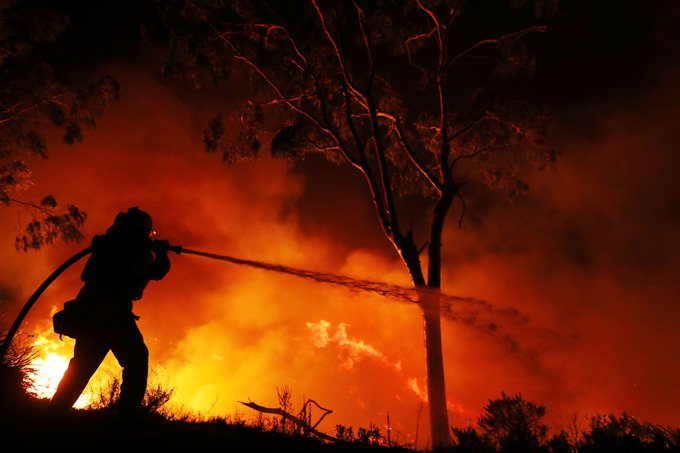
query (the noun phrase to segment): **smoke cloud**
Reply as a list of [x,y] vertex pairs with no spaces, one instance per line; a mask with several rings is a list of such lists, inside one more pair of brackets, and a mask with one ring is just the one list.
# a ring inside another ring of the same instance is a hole
[[[531,175],[531,193],[511,204],[481,187],[469,186],[468,209],[462,230],[451,221],[444,237],[444,292],[475,299],[455,299],[443,325],[447,388],[452,425],[474,422],[488,399],[515,392],[547,407],[551,423],[565,426],[575,412],[580,416],[625,411],[654,422],[678,425],[680,367],[677,357],[679,305],[677,230],[680,222],[677,181],[678,97],[669,77],[657,91],[614,105],[563,114],[554,135],[562,156],[556,168]],[[50,160],[35,163],[33,194],[53,193],[57,199],[74,201],[89,214],[85,229],[86,241],[105,231],[117,213],[135,205],[151,213],[160,237],[190,248],[409,287],[409,277],[380,232],[361,181],[346,168],[312,161],[297,164],[265,158],[228,167],[201,149],[200,129],[216,104],[212,99],[189,99],[139,69],[119,71],[125,94],[80,146],[66,147],[53,140]],[[135,307],[158,377],[175,389],[175,404],[187,409],[220,415],[245,411],[235,402],[250,399],[264,405],[276,405],[276,386],[289,385],[296,397],[309,396],[335,411],[325,431],[336,423],[367,426],[370,421],[382,426],[389,410],[393,428],[411,441],[419,424],[426,383],[421,314],[416,306],[369,294],[186,255],[172,257],[173,269],[163,281],[152,283]],[[28,214],[4,211],[0,226],[2,326],[8,326],[22,303],[51,270],[86,244],[60,244],[37,253],[15,253],[11,237]],[[82,262],[63,276],[48,290],[26,321],[25,329],[46,329],[50,312],[77,293]],[[568,121],[588,117],[587,126]]]

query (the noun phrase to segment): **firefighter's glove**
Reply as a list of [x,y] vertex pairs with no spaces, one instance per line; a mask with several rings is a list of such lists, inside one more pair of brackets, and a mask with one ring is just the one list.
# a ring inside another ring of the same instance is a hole
[[167,254],[169,250],[170,246],[169,241],[165,240],[154,240],[151,245],[152,249],[155,253]]

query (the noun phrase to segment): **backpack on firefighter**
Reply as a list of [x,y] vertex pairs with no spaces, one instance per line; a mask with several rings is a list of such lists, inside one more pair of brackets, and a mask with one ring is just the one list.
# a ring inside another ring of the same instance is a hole
[[61,340],[63,335],[75,339],[83,335],[83,333],[87,332],[90,321],[88,314],[81,303],[76,300],[72,300],[64,303],[64,308],[53,315],[53,326],[54,332],[58,334]]

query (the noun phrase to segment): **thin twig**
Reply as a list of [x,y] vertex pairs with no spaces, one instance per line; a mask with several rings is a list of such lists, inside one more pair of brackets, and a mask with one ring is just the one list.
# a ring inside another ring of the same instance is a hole
[[460,217],[459,215],[459,220],[458,224],[460,230],[461,229],[464,216],[466,212],[466,203],[459,190],[456,191],[456,196],[458,197],[461,202],[462,207]]
[[26,202],[12,198],[6,198],[5,200],[8,202],[19,204],[28,207],[38,210],[39,210],[45,213],[50,213],[54,212],[51,209],[40,206],[35,204],[31,202]]
[[434,12],[428,8],[423,4],[421,0],[417,0],[417,3],[420,9],[426,13],[432,20],[435,26],[437,33],[437,40],[440,51],[443,49],[443,40],[441,32],[441,25]]
[[399,142],[405,150],[407,155],[414,165],[425,177],[428,181],[439,194],[442,190],[442,184],[436,177],[418,157],[410,144],[406,139],[405,135],[401,126],[400,118],[396,115],[383,111],[378,110],[377,116],[388,119],[392,122]]
[[293,110],[311,121],[325,133],[333,138],[337,142],[339,143],[338,137],[330,130],[326,127],[312,114],[301,107],[297,106],[290,98],[286,96],[274,81],[266,75],[263,71],[254,61],[240,53],[231,41],[226,38],[223,33],[219,32],[213,24],[211,26],[213,30],[221,40],[231,48],[234,53],[234,58],[245,63],[258,73],[258,74],[275,92],[283,102]]
[[466,56],[474,50],[487,44],[495,44],[504,39],[511,39],[516,40],[528,33],[537,32],[546,32],[547,28],[546,26],[532,26],[515,32],[504,34],[497,38],[490,38],[481,40],[454,56],[451,60],[449,60],[446,66],[448,68],[461,58]]
[[452,171],[457,163],[458,162],[464,159],[471,159],[480,155],[487,151],[500,146],[503,145],[495,140],[493,143],[484,147],[478,149],[470,153],[457,156],[451,163],[449,171]]

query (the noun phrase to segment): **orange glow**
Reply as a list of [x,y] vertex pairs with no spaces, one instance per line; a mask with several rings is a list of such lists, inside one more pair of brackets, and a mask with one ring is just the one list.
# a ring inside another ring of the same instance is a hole
[[[473,425],[489,398],[521,392],[526,399],[547,406],[548,423],[566,427],[573,417],[626,411],[650,422],[680,424],[678,344],[678,254],[667,246],[648,256],[639,238],[662,237],[667,245],[676,241],[678,222],[652,222],[656,209],[663,213],[678,204],[654,202],[673,190],[654,189],[657,181],[674,181],[677,165],[668,161],[659,170],[623,161],[627,147],[651,153],[663,147],[619,117],[602,136],[575,143],[564,138],[561,149],[575,149],[587,156],[587,166],[566,156],[556,173],[544,172],[532,178],[530,195],[512,205],[472,199],[461,231],[453,215],[444,239],[444,292],[486,299],[498,310],[485,312],[485,326],[444,319],[442,325],[447,394],[451,425]],[[3,216],[0,222],[0,267],[15,296],[0,315],[5,324],[48,273],[108,228],[116,213],[136,205],[152,214],[159,238],[193,249],[409,286],[408,273],[380,231],[363,186],[336,165],[319,166],[322,177],[337,178],[342,190],[327,198],[313,163],[304,162],[306,173],[288,162],[267,159],[227,166],[201,149],[199,127],[216,106],[201,99],[200,114],[187,110],[187,100],[149,76],[131,75],[118,67],[126,94],[78,146],[70,148],[54,143],[50,159],[34,164],[35,198],[50,191],[57,199],[77,202],[89,215],[83,244],[57,244],[38,253],[16,254],[12,239],[19,222],[30,215]],[[417,307],[339,288],[188,255],[171,255],[172,268],[165,280],[150,283],[142,299],[133,306],[150,353],[150,365],[163,385],[174,389],[172,405],[207,415],[252,414],[236,402],[250,399],[265,406],[276,406],[276,387],[290,386],[295,405],[308,396],[334,411],[318,428],[331,434],[336,424],[359,426],[384,425],[388,411],[393,431],[402,433],[401,443],[413,442],[419,425],[419,448],[426,448],[427,409],[421,410],[427,394],[421,313]],[[43,350],[35,393],[49,397],[72,351],[72,340],[60,342],[45,323],[54,309],[76,295],[82,262],[60,277],[41,298],[25,322],[29,328],[41,327],[35,343]],[[661,137],[666,117],[656,119],[645,134]],[[611,185],[634,188],[632,193],[614,191]],[[656,177],[654,171],[669,171],[668,177]],[[635,213],[640,225],[625,216]],[[121,369],[109,355],[115,373]]]
[[[33,370],[31,374],[32,386],[27,390],[31,393],[40,398],[51,398],[56,390],[57,386],[68,366],[72,351],[74,341],[70,339],[65,339],[65,341],[61,341],[48,329],[42,332],[36,332],[34,341],[32,346],[38,351],[39,356],[31,362],[30,367]],[[86,407],[90,402],[91,398],[90,391],[85,391],[77,401],[74,407],[79,408]]]
[[[51,398],[55,391],[60,380],[68,365],[69,358],[55,353],[49,353],[43,358],[38,358],[31,363],[31,367],[35,370],[31,376],[34,384],[27,390],[31,393],[40,398]],[[79,398],[73,407],[80,408],[86,407],[90,402],[91,398],[89,392],[85,392]]]
[[[69,361],[72,356],[74,340],[66,337],[60,340],[57,335],[51,332],[51,326],[40,330],[36,330],[32,346],[39,355],[31,362],[29,367],[32,371],[30,377],[32,384],[28,392],[39,398],[51,398],[68,366]],[[112,362],[113,358],[109,355],[90,381],[84,392],[75,403],[74,408],[85,408],[95,403],[97,393],[107,388],[110,375],[116,372]]]

